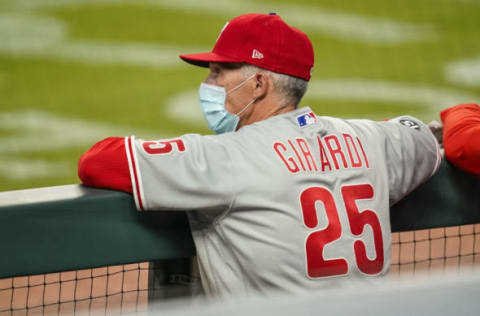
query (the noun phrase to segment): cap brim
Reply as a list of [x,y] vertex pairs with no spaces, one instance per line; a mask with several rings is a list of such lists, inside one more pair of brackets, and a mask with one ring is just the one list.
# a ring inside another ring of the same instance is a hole
[[209,62],[224,63],[238,63],[242,61],[229,57],[223,56],[210,52],[205,53],[189,54],[185,54],[178,56],[184,61],[193,65],[203,67],[209,67]]

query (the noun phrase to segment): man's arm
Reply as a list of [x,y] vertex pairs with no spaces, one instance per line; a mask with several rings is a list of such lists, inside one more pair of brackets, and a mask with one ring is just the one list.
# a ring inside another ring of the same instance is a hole
[[132,183],[130,179],[130,175],[125,147],[125,141],[123,137],[109,137],[97,143],[89,150],[80,157],[78,164],[78,175],[83,184],[95,187],[115,189],[130,193],[132,193]]
[[480,177],[480,107],[475,104],[461,104],[447,109],[441,112],[441,118],[444,124],[443,133],[443,139],[445,151],[445,155],[447,159],[461,169],[474,174]]
[[222,141],[223,137],[212,137],[189,134],[176,138],[147,141],[130,136],[123,138],[114,137],[106,139],[96,144],[79,159],[79,176],[83,183],[90,186],[120,190],[125,192],[132,193],[138,210],[224,210],[230,206],[234,197],[235,176],[232,170],[232,155]]
[[378,124],[380,128],[380,135],[386,139],[383,142],[386,165],[388,174],[390,201],[390,206],[396,203],[420,185],[426,181],[437,171],[442,159],[438,142],[428,127],[428,126],[416,118],[408,116],[402,116]]

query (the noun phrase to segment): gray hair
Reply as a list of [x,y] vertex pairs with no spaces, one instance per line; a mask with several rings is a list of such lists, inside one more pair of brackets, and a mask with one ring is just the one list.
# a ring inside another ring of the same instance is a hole
[[243,64],[241,68],[245,76],[249,76],[257,72],[261,71],[268,74],[272,79],[274,86],[274,88],[277,92],[285,97],[285,102],[282,106],[294,105],[296,107],[298,106],[307,89],[308,83],[306,80],[292,76],[278,73],[274,72],[255,66],[247,64]]

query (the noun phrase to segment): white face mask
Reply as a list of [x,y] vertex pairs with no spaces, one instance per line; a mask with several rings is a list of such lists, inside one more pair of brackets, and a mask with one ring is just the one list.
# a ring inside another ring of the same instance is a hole
[[239,116],[256,100],[254,99],[250,102],[241,110],[235,114],[228,112],[225,108],[226,95],[231,93],[245,84],[249,80],[255,76],[255,74],[246,79],[238,85],[227,92],[226,92],[225,88],[204,83],[200,83],[199,94],[199,99],[201,107],[209,128],[217,134],[233,131],[235,131],[239,122]]

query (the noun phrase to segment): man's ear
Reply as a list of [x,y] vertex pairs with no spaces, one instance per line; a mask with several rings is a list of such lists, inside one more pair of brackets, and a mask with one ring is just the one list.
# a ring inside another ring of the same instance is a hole
[[264,98],[267,94],[272,84],[270,76],[263,72],[259,72],[254,76],[255,82],[255,87],[253,93],[253,95],[254,99],[259,100]]

